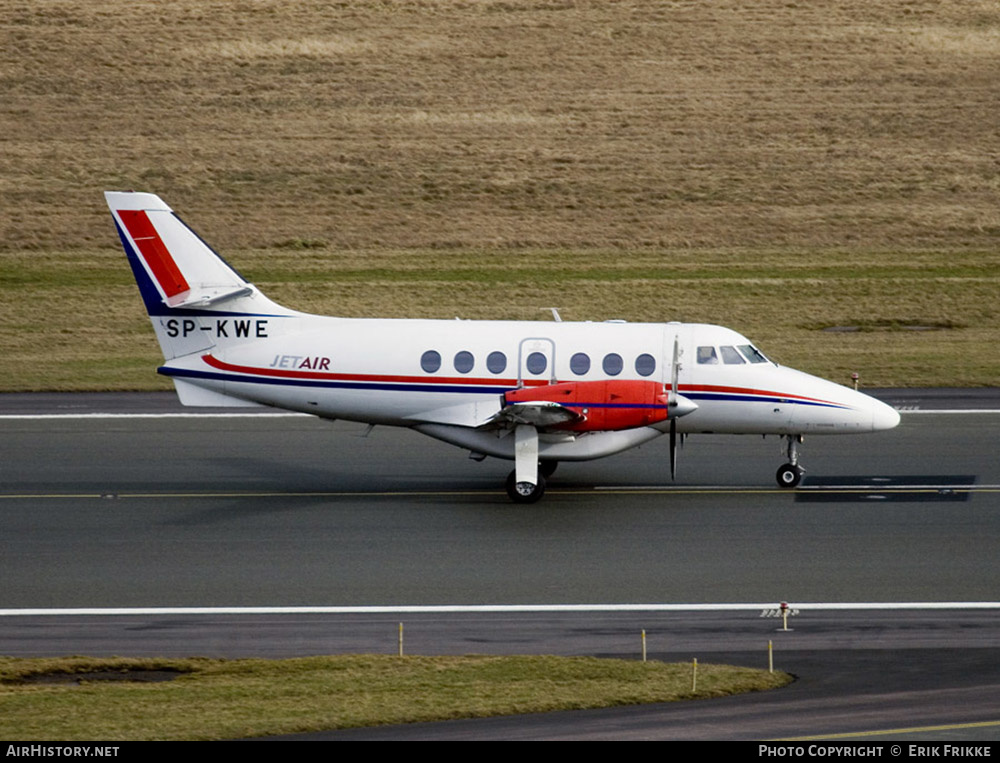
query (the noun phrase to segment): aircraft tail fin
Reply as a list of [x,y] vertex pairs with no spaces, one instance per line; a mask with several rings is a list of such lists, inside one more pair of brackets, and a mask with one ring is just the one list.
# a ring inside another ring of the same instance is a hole
[[261,315],[271,318],[290,316],[298,314],[269,300],[246,280],[176,215],[171,208],[156,195],[147,193],[108,191],[105,195],[120,238],[166,359],[170,359],[206,350],[214,345],[263,336],[259,328]]
[[129,192],[106,192],[105,196],[114,217],[120,238],[128,256],[147,307],[151,315],[172,309],[201,307],[250,294],[253,288],[177,216],[169,206],[153,194]]

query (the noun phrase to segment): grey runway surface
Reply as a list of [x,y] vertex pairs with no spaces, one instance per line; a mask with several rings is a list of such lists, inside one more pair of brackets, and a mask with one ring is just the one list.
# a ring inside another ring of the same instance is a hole
[[[404,619],[412,652],[518,652],[636,655],[639,628],[657,634],[652,657],[763,664],[767,638],[774,638],[779,666],[800,676],[794,687],[764,696],[674,706],[350,732],[337,738],[756,738],[946,725],[927,738],[997,739],[1000,735],[1000,645],[996,610],[890,609],[895,602],[995,602],[1000,581],[1000,472],[996,413],[908,413],[895,431],[860,437],[806,438],[802,459],[808,471],[803,489],[790,493],[773,487],[773,472],[783,460],[778,438],[693,436],[681,453],[678,481],[671,485],[665,441],[601,461],[561,465],[543,502],[527,507],[510,505],[501,486],[510,465],[498,461],[470,462],[461,451],[406,432],[378,428],[366,438],[361,428],[296,417],[214,418],[0,418],[0,608],[541,604],[709,604],[790,602],[802,608],[790,633],[775,633],[776,622],[756,611],[641,613],[630,612],[221,615],[0,616],[0,654],[93,653],[267,655],[395,649],[396,624]],[[145,400],[130,396],[0,396],[0,414],[174,411],[172,396],[154,395]],[[907,410],[998,408],[996,391],[906,391],[879,395]],[[842,612],[808,604],[878,602],[886,608]]]

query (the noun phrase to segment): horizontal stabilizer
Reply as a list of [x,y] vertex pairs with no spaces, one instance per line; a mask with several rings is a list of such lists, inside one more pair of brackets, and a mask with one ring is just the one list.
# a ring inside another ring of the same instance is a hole
[[229,289],[204,289],[196,293],[191,294],[182,301],[170,305],[176,308],[187,308],[202,307],[253,294],[253,288],[249,285],[244,287]]

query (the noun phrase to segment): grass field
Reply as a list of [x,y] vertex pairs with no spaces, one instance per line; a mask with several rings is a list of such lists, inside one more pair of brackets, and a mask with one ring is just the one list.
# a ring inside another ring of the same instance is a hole
[[285,3],[278,0],[180,0],[145,5],[114,0],[0,0],[0,390],[158,388],[156,347],[123,262],[101,193],[112,187],[157,192],[268,294],[297,308],[335,314],[547,319],[546,307],[560,306],[564,319],[699,320],[734,326],[781,362],[842,381],[855,370],[868,385],[993,385],[999,380],[997,300],[1000,275],[1000,5],[982,0],[818,0],[814,2],[576,2],[546,1]]
[[[551,320],[550,306],[558,307],[564,320],[686,320],[724,323],[749,335],[776,361],[846,383],[855,370],[868,386],[988,385],[1000,377],[1000,359],[988,349],[996,344],[1000,258],[986,253],[955,253],[945,262],[934,252],[887,256],[875,264],[850,251],[831,253],[819,262],[789,261],[787,253],[754,251],[752,264],[733,265],[733,252],[674,252],[666,263],[659,252],[635,252],[626,257],[613,250],[511,252],[499,259],[490,251],[469,251],[461,258],[435,250],[376,250],[360,252],[270,250],[234,252],[228,259],[272,297],[299,309],[348,315]],[[0,389],[167,389],[170,382],[154,374],[161,357],[123,254],[115,250],[9,253],[0,280],[0,296],[7,307],[0,318],[3,373]]]
[[[586,658],[536,657],[406,657],[348,655],[280,660],[145,660],[76,658],[34,659],[0,658],[0,737],[13,740],[197,740],[242,738],[354,727],[707,698],[782,687],[793,679],[786,673],[716,665],[698,665],[697,690],[692,692],[692,665]],[[155,683],[100,680],[94,677],[131,672],[135,677],[145,671],[176,672],[176,679]],[[83,681],[20,683],[37,674],[79,676]]]

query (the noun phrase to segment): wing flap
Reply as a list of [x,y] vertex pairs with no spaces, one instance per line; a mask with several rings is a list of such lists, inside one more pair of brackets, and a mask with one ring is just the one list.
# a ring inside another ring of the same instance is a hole
[[502,425],[515,426],[523,424],[529,424],[541,430],[551,427],[570,425],[580,423],[586,420],[586,416],[569,409],[558,403],[550,401],[527,401],[508,404],[493,416],[487,424],[494,425]]

